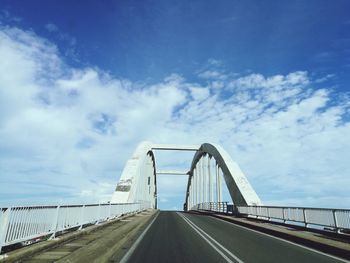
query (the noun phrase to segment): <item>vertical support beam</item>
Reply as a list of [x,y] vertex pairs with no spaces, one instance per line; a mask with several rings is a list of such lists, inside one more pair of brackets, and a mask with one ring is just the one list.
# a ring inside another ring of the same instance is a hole
[[198,190],[200,195],[200,198],[198,203],[201,204],[203,201],[203,193],[202,189],[203,181],[203,177],[202,164],[202,160],[200,160],[199,163],[199,179],[200,181]]
[[201,164],[202,168],[202,183],[201,187],[202,195],[202,202],[201,202],[202,204],[206,202],[206,189],[205,187],[206,183],[206,179],[205,162],[205,155],[204,157],[203,155]]
[[196,178],[195,174],[196,170],[195,168],[193,171],[193,178],[192,183],[193,181],[192,190],[192,196],[193,194],[192,203],[193,201],[192,205],[195,203],[196,199],[196,194],[195,190],[196,184]]
[[211,180],[210,177],[209,167],[210,157],[208,153],[206,160],[205,166],[207,178],[206,181],[207,185],[206,183],[207,200],[207,203],[209,203],[211,198],[210,187]]
[[192,193],[193,186],[192,188],[193,184],[193,176],[191,176],[190,183],[189,192],[188,197],[189,195],[187,205],[187,211],[188,209],[189,211],[192,206],[192,196],[193,198]]
[[194,174],[192,174],[191,187],[191,197],[192,195],[191,200],[191,209],[194,203],[194,196],[195,198],[194,193],[195,181]]
[[205,203],[206,201],[206,193],[207,195],[206,186],[206,176],[205,161],[206,155],[203,155],[202,159],[201,159],[202,175],[203,182],[202,187],[203,198],[201,203]]
[[219,164],[215,163],[215,168],[216,184],[216,203],[220,202],[219,201],[219,196],[218,192],[219,194],[218,187],[219,182],[218,179],[218,165]]
[[195,200],[194,204],[195,206],[198,202],[198,190],[197,192],[198,186],[198,174],[197,165],[196,168],[194,170],[195,174],[194,172],[195,179],[194,190],[195,199],[194,202]]
[[197,203],[198,204],[202,203],[202,199],[203,195],[202,188],[203,181],[202,174],[202,159],[200,159],[198,163],[198,176],[199,182],[198,187],[199,199]]
[[191,209],[193,205],[194,204],[195,192],[194,193],[195,185],[195,181],[194,174],[192,174],[191,187],[191,196],[192,194],[191,203]]
[[209,202],[213,202],[212,187],[212,183],[211,168],[211,158],[208,154],[208,163],[207,161],[208,169],[208,176],[209,190],[208,188],[209,192]]
[[201,204],[205,202],[205,177],[204,162],[205,155],[203,155],[201,159],[201,166],[202,182],[201,188],[202,192],[201,190],[202,194],[202,197]]
[[188,199],[186,200],[187,202],[186,201],[187,205],[187,210],[190,210],[191,205],[191,201],[192,195],[191,196],[192,186],[192,176],[190,175],[189,174],[190,178],[189,182],[190,182],[188,195]]
[[218,202],[222,202],[222,189],[221,176],[221,172],[220,172],[221,170],[219,166],[217,166],[218,174]]
[[207,167],[208,163],[209,156],[207,153],[204,158],[204,162],[203,166],[205,173],[205,201],[206,203],[209,202],[209,194],[210,194],[208,190],[209,184],[209,180],[208,165]]

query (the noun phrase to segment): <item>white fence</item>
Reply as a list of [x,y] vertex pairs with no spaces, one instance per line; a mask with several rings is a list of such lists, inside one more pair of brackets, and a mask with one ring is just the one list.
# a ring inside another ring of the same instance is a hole
[[284,222],[292,222],[301,223],[306,226],[315,225],[331,228],[339,232],[339,230],[350,230],[350,210],[342,209],[307,208],[303,207],[288,207],[266,206],[238,206],[230,205],[225,202],[215,203],[212,202],[208,203],[201,203],[191,208],[191,210],[205,210],[224,213],[234,214],[234,213],[246,216],[252,216],[267,220],[274,219],[282,220]]
[[305,224],[305,226],[312,225],[317,225],[332,228],[337,230],[346,229],[350,229],[350,210],[340,209],[307,208],[301,207],[285,207],[263,206],[237,206],[236,208],[240,214],[259,217],[262,219],[276,219],[292,222],[296,222]]
[[208,202],[204,203],[201,203],[196,205],[189,210],[205,210],[222,213],[228,213],[230,212],[228,209],[229,206],[227,202]]
[[149,204],[142,203],[136,203],[114,204],[107,203],[103,204],[72,205],[50,206],[20,206],[0,208],[0,254],[2,247],[47,236],[55,237],[56,233],[76,228],[80,229],[85,225],[94,224],[112,219],[121,215],[140,211],[149,208]]

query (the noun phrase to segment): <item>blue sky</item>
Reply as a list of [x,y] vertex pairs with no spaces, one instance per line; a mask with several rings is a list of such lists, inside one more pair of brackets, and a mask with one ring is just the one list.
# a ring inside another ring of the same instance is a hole
[[[263,1],[190,1],[178,1],[174,3],[167,1],[46,1],[7,1],[1,0],[2,9],[23,19],[18,24],[23,28],[32,29],[38,34],[55,42],[63,54],[73,48],[74,57],[66,56],[67,61],[78,66],[97,66],[118,76],[137,81],[159,81],[171,73],[178,72],[189,78],[193,77],[193,72],[206,63],[210,57],[224,62],[227,70],[240,73],[248,70],[270,75],[287,73],[298,70],[311,70],[313,74],[338,73],[335,82],[341,88],[346,89],[345,83],[349,81],[348,73],[349,69],[350,19],[348,11],[350,7],[349,1]],[[50,23],[54,24],[61,34],[48,31],[46,25]]]
[[[344,185],[349,184],[350,166],[346,160],[350,157],[349,133],[350,27],[349,1],[179,1],[80,1],[10,1],[0,0],[1,58],[0,64],[3,74],[0,81],[1,97],[0,135],[5,139],[0,144],[1,185],[0,198],[3,202],[41,202],[45,200],[103,200],[110,194],[125,162],[130,156],[139,141],[147,139],[157,142],[199,143],[209,141],[221,143],[240,165],[265,203],[322,206],[336,205],[349,208],[350,196]],[[180,207],[183,200],[184,182],[163,179],[162,208]],[[186,166],[186,162],[179,156],[172,160],[171,155],[160,158],[165,167]],[[15,190],[19,186],[26,191]]]

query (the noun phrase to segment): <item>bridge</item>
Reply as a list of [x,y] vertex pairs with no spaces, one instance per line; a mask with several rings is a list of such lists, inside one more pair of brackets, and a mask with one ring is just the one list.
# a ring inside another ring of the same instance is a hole
[[[240,262],[349,262],[350,256],[350,210],[330,208],[282,207],[264,205],[238,165],[221,146],[208,143],[197,145],[176,145],[142,142],[125,165],[110,202],[98,204],[87,204],[36,206],[17,206],[0,208],[0,260],[6,262]],[[159,211],[157,201],[157,177],[163,174],[169,174],[188,177],[187,185],[183,203],[183,211]],[[158,170],[156,155],[157,151],[192,151],[194,155],[187,171],[179,170]],[[227,187],[231,200],[223,200],[223,187]]]

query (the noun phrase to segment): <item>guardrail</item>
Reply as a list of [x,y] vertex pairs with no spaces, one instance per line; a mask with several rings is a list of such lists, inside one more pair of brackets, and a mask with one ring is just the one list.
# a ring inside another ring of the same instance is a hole
[[229,212],[233,210],[231,208],[230,210],[230,205],[228,205],[228,202],[208,202],[204,203],[201,203],[196,205],[189,210],[204,210],[217,212],[222,213],[231,213]]
[[49,236],[53,238],[60,232],[69,230],[80,229],[86,225],[97,224],[120,216],[126,214],[141,211],[150,207],[144,203],[126,203],[122,204],[114,203],[105,203],[103,204],[69,205],[37,206],[17,206],[0,208],[0,254],[3,247],[21,242],[29,241],[36,239]]
[[284,223],[291,222],[304,224],[305,227],[309,227],[313,225],[320,226],[333,229],[337,232],[350,232],[350,210],[344,209],[311,208],[303,207],[291,207],[269,206],[239,206],[231,205],[226,202],[214,203],[210,202],[199,204],[192,208],[194,210],[205,210],[238,215],[248,217],[254,217],[265,220],[275,219],[283,221]]

